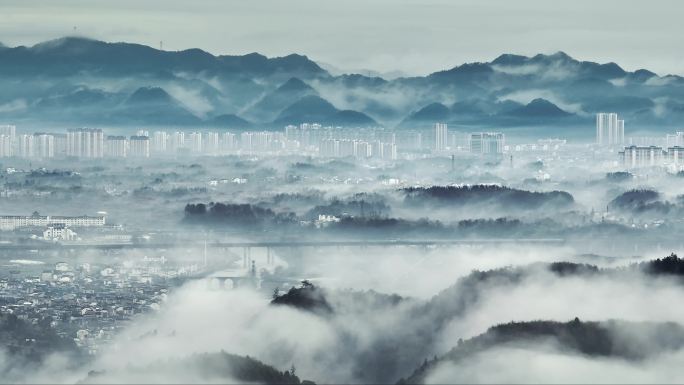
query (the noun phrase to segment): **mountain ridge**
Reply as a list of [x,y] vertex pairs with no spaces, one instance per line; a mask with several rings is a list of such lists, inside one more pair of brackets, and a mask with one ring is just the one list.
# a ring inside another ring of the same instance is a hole
[[[379,125],[400,128],[429,128],[436,120],[455,125],[490,127],[505,130],[528,126],[540,134],[551,134],[564,127],[593,126],[593,114],[609,110],[619,113],[630,127],[659,130],[677,126],[684,117],[684,78],[676,75],[661,76],[646,69],[627,71],[615,62],[601,63],[577,60],[564,52],[528,56],[504,53],[488,62],[465,63],[426,75],[388,79],[360,74],[332,75],[307,56],[294,53],[279,57],[268,57],[256,52],[243,55],[217,55],[195,48],[178,51],[164,51],[141,44],[103,41],[79,37],[65,37],[27,46],[0,48],[0,84],[6,92],[0,96],[0,118],[7,121],[44,122],[58,121],[71,124],[87,123],[147,125],[192,125],[211,122],[212,117],[229,114],[267,129],[282,128],[282,113],[305,97],[315,96],[333,106],[324,116],[330,123],[357,126]],[[179,119],[158,115],[118,109],[116,117],[109,110],[120,101],[124,101],[142,87],[157,87],[172,96],[172,115],[185,111]],[[303,122],[290,119],[319,118],[323,103],[311,103],[311,110],[290,114],[287,120],[294,124]],[[81,88],[89,91],[69,96]],[[572,106],[570,113],[560,106]],[[48,107],[54,102],[61,107]]]

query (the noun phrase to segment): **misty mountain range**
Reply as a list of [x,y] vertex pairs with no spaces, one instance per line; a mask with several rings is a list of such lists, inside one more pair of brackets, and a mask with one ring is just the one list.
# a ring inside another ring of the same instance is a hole
[[308,57],[296,54],[273,58],[254,53],[241,56],[216,56],[201,50],[163,51],[139,44],[110,43],[82,38],[68,37],[25,47],[0,47],[0,119],[9,122],[63,125],[172,126],[202,126],[237,129],[257,128],[281,128],[285,125],[306,122],[348,126],[382,126],[402,128],[426,128],[436,121],[448,122],[453,126],[512,127],[530,127],[541,132],[553,133],[554,127],[594,126],[592,114],[601,111],[616,111],[627,121],[629,129],[650,129],[676,126],[684,119],[684,78],[674,75],[660,76],[645,69],[629,72],[614,63],[601,64],[576,60],[562,52],[530,57],[506,54],[486,63],[468,63],[425,76],[403,77],[390,80],[358,74],[332,75]]

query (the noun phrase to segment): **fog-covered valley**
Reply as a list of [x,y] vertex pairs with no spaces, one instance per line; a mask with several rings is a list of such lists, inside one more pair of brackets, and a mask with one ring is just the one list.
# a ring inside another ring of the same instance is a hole
[[235,1],[122,0],[115,2],[2,0],[0,10],[0,384],[235,384],[682,383],[684,354],[684,210],[684,82],[676,40],[684,34],[681,2],[665,0],[628,4],[616,1],[446,1],[394,0],[352,1],[281,0]]
[[[538,381],[582,382],[591,380],[677,382],[677,375],[662,363],[678,359],[684,335],[677,323],[683,316],[676,306],[684,263],[673,254],[682,253],[680,175],[664,168],[627,172],[608,158],[599,166],[586,160],[594,150],[578,143],[551,153],[521,154],[512,159],[490,159],[462,156],[374,162],[294,156],[240,155],[87,162],[66,159],[47,162],[5,159],[2,178],[6,194],[0,203],[3,214],[24,215],[36,211],[53,215],[80,215],[106,211],[109,235],[84,232],[78,246],[63,245],[59,250],[46,249],[31,233],[2,232],[4,242],[26,247],[3,250],[4,283],[41,275],[51,264],[68,262],[74,279],[102,280],[103,287],[155,292],[145,304],[96,333],[64,334],[85,320],[89,311],[27,324],[11,296],[4,295],[2,326],[6,343],[0,368],[8,382],[295,382],[348,383]],[[97,305],[96,294],[84,291],[73,298],[101,320],[118,311]],[[114,250],[79,248],[98,239],[113,239],[111,233],[128,236],[130,246]],[[33,303],[55,306],[64,280],[42,282],[54,291]],[[558,377],[548,377],[548,367],[563,366]],[[496,375],[484,368],[497,367]],[[56,277],[70,276],[63,270]]]

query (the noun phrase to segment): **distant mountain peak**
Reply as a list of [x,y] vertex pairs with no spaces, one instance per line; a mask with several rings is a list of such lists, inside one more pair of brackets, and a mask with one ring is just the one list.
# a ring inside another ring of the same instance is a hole
[[313,88],[300,79],[296,77],[292,77],[284,83],[278,87],[278,91],[313,91]]
[[145,86],[139,88],[132,94],[130,96],[127,101],[129,103],[134,103],[167,102],[173,102],[173,99],[163,88],[151,86]]
[[416,120],[430,120],[447,119],[449,116],[451,111],[447,106],[441,103],[437,102],[433,102],[425,106],[411,115],[409,119]]
[[291,53],[281,58],[287,59],[291,59],[304,60],[309,61],[310,59],[305,55],[298,54],[294,53]]
[[646,81],[654,77],[658,77],[658,75],[652,72],[645,69],[639,69],[630,74],[631,79],[642,82]]
[[212,125],[223,128],[249,128],[252,124],[248,121],[234,114],[223,114],[215,117],[208,122],[211,126]]
[[634,74],[640,76],[645,76],[649,77],[658,76],[655,73],[645,69],[639,69],[635,71],[634,70]]
[[558,51],[550,55],[549,56],[549,57],[557,59],[571,60],[575,60],[572,57],[563,51]]
[[549,107],[554,106],[555,108],[555,104],[543,98],[535,98],[526,105],[529,106],[540,106]]
[[421,124],[426,123],[433,123],[439,121],[446,121],[450,120],[451,112],[448,106],[438,102],[433,102],[415,111],[405,118],[401,124],[401,125],[408,126],[415,123]]
[[511,54],[502,54],[494,59],[491,63],[495,65],[517,65],[522,64],[528,60],[529,60],[529,57],[523,55]]
[[316,95],[308,95],[301,98],[288,107],[284,112],[289,112],[293,110],[300,110],[304,112],[309,108],[313,107],[312,109],[320,110],[324,110],[328,112],[332,111],[337,113],[337,109],[328,101]]
[[568,62],[572,62],[574,63],[578,61],[566,53],[562,51],[558,51],[551,54],[538,54],[530,58],[528,61],[538,63],[540,62],[545,63]]
[[242,57],[249,59],[267,59],[267,57],[266,56],[256,52],[254,52],[246,54]]
[[105,44],[104,42],[89,38],[80,36],[68,36],[45,41],[36,44],[31,47],[32,50],[45,50],[62,48],[78,46],[96,44],[98,43]]
[[546,118],[563,117],[571,115],[571,114],[563,110],[553,103],[543,98],[536,98],[526,105],[506,113],[508,115],[523,118],[528,118],[541,117]]

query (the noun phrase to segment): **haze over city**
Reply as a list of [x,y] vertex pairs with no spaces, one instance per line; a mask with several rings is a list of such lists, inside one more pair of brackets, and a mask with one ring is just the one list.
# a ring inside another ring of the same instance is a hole
[[86,1],[9,1],[0,4],[0,261],[0,383],[236,383],[290,384],[601,383],[682,383],[680,367],[684,356],[684,313],[677,304],[683,293],[684,254],[684,80],[680,66],[681,4],[671,0],[629,5],[623,2],[461,1],[163,1],[106,3]]

